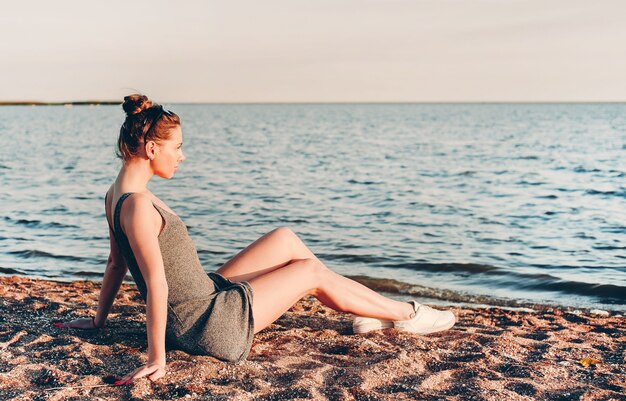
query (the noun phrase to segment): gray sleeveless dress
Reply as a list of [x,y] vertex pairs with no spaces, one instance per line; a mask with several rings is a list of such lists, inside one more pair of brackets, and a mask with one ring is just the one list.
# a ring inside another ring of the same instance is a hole
[[[217,273],[206,273],[201,266],[195,246],[189,236],[185,225],[180,218],[153,203],[153,205],[165,220],[165,226],[159,235],[158,240],[163,260],[166,280],[168,285],[168,307],[166,331],[166,342],[168,347],[180,349],[188,353],[198,355],[209,355],[224,361],[239,362],[246,358],[250,350],[254,332],[252,309],[253,292],[248,282],[233,282]],[[114,212],[114,237],[140,293],[145,302],[147,298],[147,288],[127,238],[120,226],[120,213],[122,202],[133,193],[124,193],[119,199]]]

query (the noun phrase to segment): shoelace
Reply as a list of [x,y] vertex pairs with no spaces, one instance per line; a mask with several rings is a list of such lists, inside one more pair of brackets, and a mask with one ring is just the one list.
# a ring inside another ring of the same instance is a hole
[[425,308],[423,309],[427,312],[431,311],[437,311],[438,313],[438,310],[436,310],[426,305],[424,305],[420,304],[414,313],[411,317],[411,319],[416,316],[417,316],[418,312],[419,312],[420,308]]
[[413,314],[410,315],[410,319],[408,320],[415,318],[413,317],[417,316],[418,312],[424,305],[420,304],[419,305]]

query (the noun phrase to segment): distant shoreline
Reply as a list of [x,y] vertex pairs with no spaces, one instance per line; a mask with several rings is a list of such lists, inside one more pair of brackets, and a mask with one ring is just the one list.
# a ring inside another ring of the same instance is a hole
[[50,102],[28,101],[0,101],[0,106],[12,106],[16,105],[23,106],[58,106],[81,105],[118,105],[122,103],[119,101],[91,101],[82,101],[60,102]]
[[[184,101],[180,102],[161,102],[161,104],[192,105],[545,105],[578,104],[584,105],[591,104],[626,104],[625,100],[615,101],[589,100],[591,101],[381,101],[377,102],[373,101],[330,101],[326,102],[320,101],[315,101],[305,102],[301,101],[251,102],[247,101],[237,102],[188,102]],[[33,101],[0,101],[0,106],[62,106],[85,105],[121,105],[122,101],[116,100],[87,100],[85,101],[63,101],[55,102]]]

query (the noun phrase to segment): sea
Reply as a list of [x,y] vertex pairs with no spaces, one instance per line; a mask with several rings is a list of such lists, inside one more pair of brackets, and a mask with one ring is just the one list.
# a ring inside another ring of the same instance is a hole
[[[165,104],[181,117],[186,158],[172,179],[153,178],[148,188],[178,214],[187,226],[205,271],[214,271],[264,233],[282,225],[291,228],[328,267],[398,299],[431,299],[443,304],[534,305],[626,311],[626,103],[471,104]],[[120,105],[2,106],[0,110],[0,276],[15,275],[63,281],[101,280],[110,249],[104,210],[104,195],[122,166],[114,151],[124,115]]]

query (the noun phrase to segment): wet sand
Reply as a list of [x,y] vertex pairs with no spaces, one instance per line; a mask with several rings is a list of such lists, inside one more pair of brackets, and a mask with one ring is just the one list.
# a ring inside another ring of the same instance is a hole
[[[168,375],[154,383],[144,378],[125,386],[114,386],[113,381],[146,362],[145,307],[134,286],[123,284],[105,328],[93,331],[55,328],[53,322],[94,315],[100,283],[85,281],[65,283],[20,277],[0,277],[0,400],[144,400],[167,399],[202,400],[282,400],[286,399],[351,400],[626,400],[626,317],[613,314],[607,317],[537,306],[530,310],[510,310],[499,308],[452,308],[459,321],[452,330],[427,336],[420,336],[389,329],[358,335],[352,335],[351,315],[332,311],[313,298],[302,300],[271,326],[256,335],[248,359],[238,364],[222,362],[210,357],[190,355],[178,350],[167,350]],[[584,366],[580,361],[584,358],[595,358],[598,363]]]

